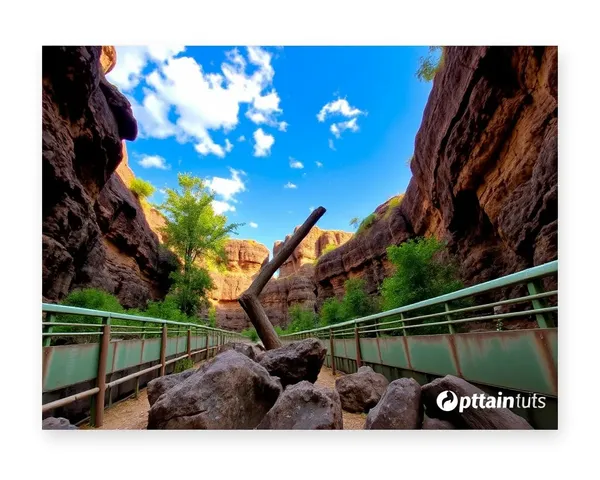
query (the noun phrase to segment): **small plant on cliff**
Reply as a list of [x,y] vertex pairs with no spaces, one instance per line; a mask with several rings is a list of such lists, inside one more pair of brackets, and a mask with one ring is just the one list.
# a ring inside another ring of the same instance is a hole
[[151,183],[140,178],[134,178],[131,182],[130,187],[129,187],[132,192],[137,198],[141,200],[145,200],[152,195],[155,191],[155,187]]
[[338,247],[334,244],[327,244],[323,249],[321,255],[324,255],[336,249]]
[[358,217],[354,217],[350,220],[349,225],[351,226],[356,229],[357,229],[360,223],[360,219]]
[[388,218],[396,208],[398,208],[402,202],[403,198],[404,198],[404,194],[399,194],[391,199],[388,203],[386,211],[384,215],[384,218]]
[[417,78],[421,81],[431,82],[436,74],[443,65],[445,51],[443,47],[437,46],[433,46],[429,48],[429,54],[425,57],[420,57],[419,62],[419,67],[416,73]]
[[[398,246],[390,246],[387,250],[388,259],[394,266],[396,270],[393,276],[385,279],[382,286],[383,308],[386,310],[408,305],[455,291],[464,287],[459,277],[457,264],[445,253],[445,245],[433,237],[409,240]],[[409,334],[426,334],[447,333],[449,328],[445,325],[405,330]],[[444,308],[440,306],[414,312],[411,316],[441,312]],[[433,322],[441,321],[439,317],[434,317]]]
[[376,215],[373,213],[369,215],[364,219],[363,219],[359,226],[357,231],[357,235],[364,232],[374,223],[376,219]]
[[187,174],[178,174],[179,189],[167,189],[165,202],[159,207],[166,217],[166,224],[163,230],[166,240],[166,244],[183,262],[181,270],[172,273],[173,286],[172,291],[181,311],[188,315],[194,315],[201,304],[206,303],[207,293],[214,287],[211,278],[206,270],[197,266],[196,261],[202,259],[222,259],[225,255],[223,246],[231,233],[235,233],[240,224],[227,224],[227,218],[214,212],[212,204],[215,197],[200,178]]

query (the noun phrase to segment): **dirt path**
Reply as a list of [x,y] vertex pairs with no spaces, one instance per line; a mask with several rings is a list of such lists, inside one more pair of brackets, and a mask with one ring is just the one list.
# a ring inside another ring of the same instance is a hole
[[[147,419],[149,406],[146,389],[142,389],[137,399],[133,398],[123,401],[106,410],[104,416],[104,424],[98,430],[141,430],[147,428]],[[345,430],[358,430],[363,429],[367,415],[349,413],[343,410],[343,424]],[[340,377],[340,373],[334,376],[329,368],[323,367],[317,380],[316,384],[331,388],[335,388],[335,378]],[[80,429],[92,429],[87,424]]]

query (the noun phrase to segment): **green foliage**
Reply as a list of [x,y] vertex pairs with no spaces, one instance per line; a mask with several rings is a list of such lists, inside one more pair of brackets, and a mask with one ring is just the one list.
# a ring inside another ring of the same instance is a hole
[[[387,310],[415,303],[461,289],[463,285],[459,277],[457,265],[451,259],[443,255],[446,246],[434,238],[420,238],[405,242],[398,246],[390,246],[387,250],[388,259],[396,268],[394,275],[385,279],[382,286],[383,308]],[[447,325],[406,330],[411,334],[448,333]],[[422,309],[410,315],[412,316],[436,313],[443,310],[443,306],[437,306],[432,308]],[[439,317],[430,321],[440,321]]]
[[386,211],[384,215],[384,218],[388,218],[394,210],[395,209],[399,207],[404,197],[404,194],[399,194],[391,199],[388,203]]
[[181,373],[189,369],[194,367],[194,365],[193,361],[189,358],[185,358],[185,359],[178,360],[175,364],[173,373]]
[[326,300],[321,307],[320,314],[319,312],[320,324],[322,326],[326,326],[335,324],[341,322],[345,320],[343,309],[342,302],[337,299],[333,297]]
[[356,229],[359,225],[360,224],[360,220],[358,217],[354,217],[350,220],[349,225]]
[[151,196],[155,191],[155,187],[151,183],[140,178],[134,178],[131,182],[129,189],[140,199],[145,199]]
[[338,247],[334,244],[327,244],[323,249],[322,251],[322,255],[324,255],[336,249]]
[[444,51],[443,47],[437,46],[429,47],[429,54],[425,57],[420,57],[419,62],[419,67],[416,73],[417,78],[421,81],[431,82],[436,74],[441,68],[444,62]]
[[318,326],[318,318],[312,309],[308,309],[297,304],[289,308],[288,317],[290,322],[286,328],[284,333],[294,333],[312,329]]
[[279,326],[274,326],[274,329],[278,336],[281,335],[283,335],[285,333],[283,329]]
[[225,257],[224,245],[230,233],[235,233],[240,224],[228,224],[225,216],[215,214],[212,205],[214,194],[210,192],[201,179],[188,174],[178,174],[179,189],[167,189],[165,202],[158,208],[166,215],[166,224],[163,230],[166,240],[166,245],[184,262],[181,271],[173,272],[171,277],[174,283],[172,291],[181,311],[189,315],[195,314],[199,306],[206,301],[207,293],[213,286],[207,271],[195,264],[196,260],[212,261],[217,262]]
[[208,311],[208,326],[212,328],[216,328],[216,310],[214,306],[211,306]]
[[257,342],[259,339],[258,333],[254,327],[252,327],[242,331],[241,334],[245,336],[251,340],[253,342]]
[[376,218],[376,217],[375,213],[372,213],[364,219],[363,219],[358,228],[357,233],[358,234],[364,232],[375,222]]

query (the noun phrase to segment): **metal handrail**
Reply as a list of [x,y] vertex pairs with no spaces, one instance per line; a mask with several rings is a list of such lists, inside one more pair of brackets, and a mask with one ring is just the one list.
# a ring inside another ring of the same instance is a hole
[[[554,274],[558,273],[558,260],[524,270],[519,272],[459,290],[454,292],[379,313],[334,324],[284,335],[281,337],[296,337],[311,334],[326,332],[342,334],[355,328],[362,329],[375,326],[376,325],[358,326],[363,323],[401,315],[398,320],[390,323],[401,323],[419,319],[421,317],[404,318],[402,314],[428,307],[447,304],[450,302],[463,299],[495,290],[525,283],[529,284]],[[401,330],[423,326],[440,325],[451,325],[455,323],[464,323],[470,321],[476,321],[483,317],[476,317],[465,319],[456,319],[433,323],[425,323],[417,325],[404,325],[384,330]],[[535,293],[528,296],[494,303],[505,305],[530,301],[534,302],[541,298],[548,296],[548,294]],[[518,314],[539,315],[556,311],[558,307],[541,308],[534,305],[534,309],[522,311]],[[449,310],[420,317],[447,316],[467,309]],[[489,317],[494,319],[509,318],[515,316],[514,314],[496,314]],[[493,304],[469,307],[470,311],[487,308]],[[376,329],[368,332],[384,331],[382,329]],[[338,330],[342,327],[349,327],[353,328]]]

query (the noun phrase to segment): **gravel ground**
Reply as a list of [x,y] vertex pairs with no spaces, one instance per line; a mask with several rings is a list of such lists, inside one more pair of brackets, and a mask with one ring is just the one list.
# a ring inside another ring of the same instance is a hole
[[[147,392],[144,388],[140,393],[137,399],[133,398],[123,401],[106,410],[104,416],[104,424],[98,430],[142,430],[147,428],[147,421],[149,405],[147,397]],[[345,430],[363,430],[366,419],[366,414],[355,414],[343,411],[343,425]],[[316,383],[317,384],[333,389],[335,388],[335,378],[342,376],[338,373],[334,378],[330,369],[323,366]],[[92,429],[87,424],[80,429]]]

